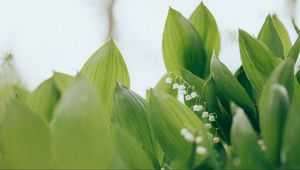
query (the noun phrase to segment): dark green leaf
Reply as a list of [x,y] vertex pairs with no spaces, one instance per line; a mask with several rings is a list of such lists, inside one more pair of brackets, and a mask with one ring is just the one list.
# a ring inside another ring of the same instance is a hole
[[259,93],[261,92],[264,84],[267,78],[271,73],[276,66],[282,61],[277,57],[264,45],[259,41],[253,38],[247,33],[245,31],[239,30],[239,41],[241,57],[243,67],[248,78],[251,83],[258,92]]
[[96,89],[83,77],[77,77],[69,88],[65,92],[56,110],[50,126],[52,137],[53,145],[58,167],[72,169],[77,168],[84,169],[88,168],[105,169],[111,160],[114,152],[113,149],[113,144],[111,131],[109,122],[106,116],[106,111],[102,105],[100,99],[97,95]]
[[300,83],[300,71],[299,69],[295,76],[298,83],[299,85]]
[[102,102],[104,106],[108,109],[109,113],[111,113],[113,96],[114,94],[116,83],[118,81],[129,88],[130,82],[128,71],[125,63],[121,54],[119,50],[113,41],[114,40],[110,40],[93,54],[84,65],[81,70],[80,73],[83,75],[95,85]]
[[162,44],[164,61],[166,66],[167,70],[176,73],[180,73],[180,67],[188,70],[197,76],[201,77],[205,76],[205,69],[206,57],[204,49],[204,45],[199,35],[195,29],[189,21],[185,18],[177,11],[171,8],[170,8],[168,13],[168,17],[167,17],[163,34],[163,42]]

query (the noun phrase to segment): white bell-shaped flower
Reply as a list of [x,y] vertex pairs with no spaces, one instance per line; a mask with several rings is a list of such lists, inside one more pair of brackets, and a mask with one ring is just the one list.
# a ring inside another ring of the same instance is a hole
[[192,133],[188,132],[184,134],[185,141],[186,140],[190,142],[193,142],[194,140],[194,135]]
[[209,116],[209,121],[211,122],[215,121],[215,117],[212,115]]
[[205,125],[204,125],[206,129],[211,129],[212,127],[213,126],[209,123],[205,123]]
[[196,92],[192,92],[191,95],[192,98],[196,98],[198,96]]
[[207,149],[206,148],[202,146],[198,146],[196,149],[196,153],[200,155],[205,155],[207,153]]
[[189,132],[187,128],[182,128],[180,132],[182,136],[183,135],[184,135]]
[[186,88],[184,84],[180,84],[182,85],[179,85],[178,89],[181,90],[187,89]]
[[219,143],[220,142],[220,138],[218,137],[214,137],[213,140],[214,143]]
[[174,89],[178,89],[179,88],[179,84],[178,83],[174,83],[172,87]]
[[203,106],[201,105],[194,105],[193,108],[194,111],[199,112],[197,111],[202,111],[203,110]]
[[209,113],[206,111],[205,110],[202,114],[202,118],[206,118],[209,117]]
[[170,84],[172,83],[172,78],[170,77],[166,77],[165,82],[165,83]]
[[192,99],[191,95],[186,95],[185,98],[186,101],[188,101]]
[[198,136],[195,138],[195,142],[198,144],[202,142],[203,140],[204,139],[200,136]]

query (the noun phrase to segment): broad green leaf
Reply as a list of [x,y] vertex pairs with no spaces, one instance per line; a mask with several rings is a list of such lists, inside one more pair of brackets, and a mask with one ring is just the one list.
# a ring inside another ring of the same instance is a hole
[[[177,95],[178,91],[173,89],[172,86],[172,84],[166,83],[166,78],[168,77],[173,78],[175,78],[168,74],[165,74],[159,81],[155,86],[154,89],[160,91],[167,93],[175,97],[177,97]],[[173,79],[172,81],[174,81]]]
[[158,152],[158,144],[155,138],[151,129],[149,119],[149,106],[146,100],[141,97],[137,94],[130,90],[120,84],[117,84],[114,97],[113,104],[113,111],[112,120],[115,125],[120,127],[132,136],[143,146],[146,151],[150,154],[154,164],[158,164],[158,158],[157,160]]
[[42,169],[48,169],[54,167],[53,162],[51,155],[50,142],[50,137],[49,130],[47,124],[38,113],[33,112],[24,102],[17,98],[9,103],[4,119],[3,123],[3,133],[1,137],[3,141],[3,145],[5,161],[5,168],[24,169],[35,169],[33,168]]
[[237,71],[236,71],[234,75],[235,77],[243,87],[246,91],[251,99],[252,99],[253,103],[256,103],[257,93],[255,90],[247,77],[245,72],[242,66],[240,66]]
[[290,50],[287,58],[291,58],[295,64],[297,60],[299,55],[300,49],[300,36],[298,36],[298,37],[292,48]]
[[85,169],[89,168],[104,169],[107,167],[113,156],[113,145],[112,136],[109,123],[106,116],[106,111],[102,105],[97,94],[95,87],[90,84],[85,78],[78,76],[73,82],[69,88],[65,92],[61,99],[59,104],[56,109],[54,116],[50,125],[53,147],[57,162],[58,168],[63,168],[72,169],[76,168]]
[[54,72],[53,77],[54,82],[56,87],[59,91],[62,94],[65,90],[69,86],[73,79],[73,77],[67,74],[58,72]]
[[270,168],[268,164],[263,156],[263,153],[257,143],[257,137],[255,132],[247,118],[242,108],[237,108],[235,112],[235,115],[233,119],[233,123],[231,129],[231,136],[232,146],[234,150],[238,157],[239,162],[236,166],[236,168],[241,169],[268,169]]
[[[202,136],[204,141],[203,142],[203,146],[207,148],[208,153],[212,150],[208,140],[207,135],[203,127],[203,124],[191,110],[183,104],[178,101],[173,97],[167,94],[157,91],[151,89],[149,95],[150,93],[150,107],[151,113],[150,118],[152,127],[153,127],[156,138],[159,142],[167,157],[173,160],[180,160],[187,163],[192,150],[192,142],[187,141],[181,134],[182,128],[187,128],[192,134]],[[204,156],[199,156],[199,160],[204,160],[208,155],[205,154]],[[190,167],[190,165],[186,165],[186,167]]]
[[298,83],[299,85],[300,83],[300,71],[299,69],[295,76]]
[[248,78],[251,83],[257,91],[259,93],[261,93],[264,84],[267,78],[271,73],[276,66],[281,62],[281,59],[280,59],[273,54],[266,46],[259,41],[252,38],[249,34],[242,30],[239,30],[239,43],[242,63],[243,67]]
[[281,38],[284,49],[284,56],[287,57],[290,49],[292,45],[289,34],[288,33],[286,28],[285,27],[276,15],[272,15],[272,19],[273,23],[277,30],[280,37]]
[[300,149],[299,147],[300,133],[297,133],[297,129],[299,129],[300,127],[300,118],[299,114],[300,106],[299,102],[300,100],[300,86],[295,84],[294,89],[294,94],[292,99],[290,108],[288,112],[284,129],[283,142],[283,148],[282,153],[283,151],[283,156],[285,159],[285,165],[287,169],[299,169],[300,167]]
[[53,78],[49,78],[51,79],[48,79],[41,84],[27,97],[27,101],[28,103],[33,109],[34,110],[39,113],[49,122],[50,122],[53,115],[53,112],[60,95],[54,83],[54,82]]
[[271,16],[269,15],[268,15],[262,27],[258,36],[258,40],[262,41],[275,55],[281,58],[284,58],[284,48],[283,43],[280,37],[279,33],[276,28]]
[[215,83],[215,85],[219,92],[229,101],[233,101],[245,109],[248,117],[255,128],[258,129],[256,110],[254,105],[251,99],[248,95],[244,88],[240,85],[238,81],[233,75],[227,67],[222,63],[214,56],[212,57],[211,70],[212,76]]
[[220,38],[220,34],[218,30],[217,24],[212,14],[211,13],[203,3],[202,1],[201,3],[192,14],[189,19],[190,22],[198,32],[204,43],[205,50],[207,58],[205,65],[206,70],[205,68],[206,75],[208,75],[210,70],[210,65],[211,57],[213,53],[214,50],[217,55],[218,55],[220,50],[220,43],[221,45]]
[[199,35],[195,29],[189,21],[185,18],[177,11],[169,7],[168,17],[167,17],[164,29],[162,46],[165,65],[168,71],[176,73],[180,73],[180,68],[184,68],[184,69],[188,70],[197,76],[201,77],[205,77],[205,64],[207,61],[204,48],[204,44]]
[[104,107],[108,109],[108,114],[111,114],[113,96],[114,94],[116,83],[118,81],[129,88],[130,82],[128,71],[125,63],[121,54],[119,50],[113,41],[114,40],[110,40],[95,52],[88,60],[81,69],[80,73],[83,75],[95,85]]
[[[117,130],[117,135],[116,137],[118,145],[118,149],[122,162],[124,162],[126,166],[126,168],[131,169],[159,169],[159,165],[156,166],[154,165],[150,155],[143,149],[141,143],[136,140],[136,138],[131,136],[120,128],[118,129]],[[120,167],[114,167],[118,169],[123,169],[124,165]]]
[[281,141],[283,129],[284,121],[285,123],[286,116],[289,106],[289,99],[288,94],[284,86],[275,84],[275,85],[264,87],[268,89],[263,91],[260,101],[259,109],[260,111],[260,116],[259,116],[261,131],[261,135],[263,139],[266,146],[266,156],[268,160],[276,165],[280,165],[280,157],[281,145],[282,141]]

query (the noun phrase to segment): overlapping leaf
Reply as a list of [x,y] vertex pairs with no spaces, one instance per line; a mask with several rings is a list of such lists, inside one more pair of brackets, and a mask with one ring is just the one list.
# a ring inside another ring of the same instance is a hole
[[167,17],[163,34],[163,42],[162,44],[164,61],[166,66],[167,70],[176,73],[180,73],[180,67],[188,70],[199,77],[203,77],[205,74],[205,70],[206,56],[204,48],[204,44],[199,35],[195,29],[189,21],[185,18],[177,11],[171,8],[169,10],[168,17]]
[[67,74],[58,72],[54,72],[53,77],[54,82],[56,87],[59,91],[62,94],[65,90],[69,86],[73,79],[73,77]]
[[267,78],[271,73],[276,66],[281,62],[281,59],[280,59],[273,54],[266,46],[259,41],[254,39],[249,34],[244,31],[240,30],[239,33],[239,41],[241,57],[243,67],[248,78],[251,83],[258,92],[259,93],[261,92],[264,84]]
[[177,97],[177,91],[172,88],[172,84],[166,83],[166,78],[171,76],[169,74],[165,74],[159,81],[155,86],[154,89],[160,91],[167,93],[175,97]]
[[63,168],[94,168],[98,169],[107,167],[113,156],[113,142],[109,122],[105,116],[106,112],[100,101],[95,88],[83,77],[77,77],[69,88],[65,92],[56,110],[52,121],[50,125],[53,145],[58,167]]

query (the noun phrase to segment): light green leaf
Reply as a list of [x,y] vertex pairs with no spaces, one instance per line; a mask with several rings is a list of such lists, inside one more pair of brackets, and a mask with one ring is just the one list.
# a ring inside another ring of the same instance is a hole
[[195,10],[190,17],[189,20],[194,27],[197,31],[202,39],[204,43],[205,50],[207,58],[205,65],[206,69],[205,68],[206,75],[208,75],[210,70],[210,65],[211,57],[213,53],[214,50],[217,55],[218,55],[220,50],[220,43],[221,45],[220,38],[220,34],[218,30],[217,24],[214,17],[204,4],[201,1],[201,3]]
[[185,69],[181,69],[181,75],[184,80],[185,81],[189,84],[194,87],[194,89],[197,93],[198,94],[201,96],[202,92],[202,90],[205,84],[205,80],[202,79],[193,74],[189,71]]
[[10,168],[19,169],[35,169],[33,168],[42,169],[48,169],[54,167],[53,161],[51,156],[50,141],[50,137],[49,130],[47,124],[38,113],[33,112],[24,102],[17,98],[9,103],[4,119],[3,124],[3,133],[1,137],[3,141],[4,157],[5,159],[6,169]]
[[169,74],[165,74],[159,81],[155,86],[154,89],[160,91],[167,93],[175,97],[177,97],[177,95],[178,91],[173,89],[172,86],[172,84],[166,83],[166,78],[169,77],[171,78]]
[[251,99],[248,95],[244,88],[243,88],[235,78],[228,68],[222,63],[214,56],[212,58],[211,69],[211,73],[215,83],[216,88],[217,88],[220,94],[221,92],[223,97],[224,96],[226,100],[231,101],[233,101],[246,110],[246,113],[252,124],[255,128],[256,129],[258,129],[257,119],[257,115],[255,107]]
[[53,115],[53,111],[59,98],[59,92],[56,87],[54,83],[53,78],[49,78],[51,79],[48,79],[41,84],[27,97],[27,101],[28,103],[33,109],[34,110],[39,113],[49,122],[50,122]]
[[291,58],[295,64],[297,60],[299,55],[300,49],[300,35],[299,35],[296,41],[293,46],[290,50],[287,58]]
[[252,38],[249,34],[242,30],[239,30],[239,43],[242,63],[243,67],[248,78],[251,83],[257,91],[259,93],[261,92],[264,84],[267,78],[271,73],[276,66],[281,62],[281,59],[280,59],[273,54],[266,46],[259,41]]
[[162,45],[164,61],[166,66],[167,70],[176,73],[180,73],[180,68],[184,68],[184,69],[188,70],[197,76],[201,77],[205,77],[205,69],[206,57],[204,49],[204,45],[199,35],[195,29],[189,21],[185,18],[177,11],[169,7],[168,17],[167,17],[163,34],[163,41]]
[[109,111],[108,114],[111,114],[113,96],[114,94],[116,83],[117,81],[121,83],[125,86],[129,87],[130,81],[128,71],[125,63],[121,54],[119,50],[113,41],[114,40],[110,40],[95,52],[88,60],[81,69],[80,73],[83,75],[95,85],[104,107]]
[[293,26],[297,34],[299,34],[300,32],[300,30],[296,23],[294,18],[293,17],[292,22]]
[[151,157],[154,163],[158,164],[158,144],[156,140],[150,127],[149,116],[149,106],[146,100],[145,100],[137,94],[130,90],[120,84],[117,84],[114,97],[113,104],[113,114],[112,119],[115,125],[120,127],[136,139],[144,148]]
[[[194,135],[198,135],[203,137],[203,146],[207,148],[208,153],[212,150],[208,140],[206,131],[204,130],[202,122],[197,117],[190,109],[183,104],[178,101],[173,97],[167,94],[157,91],[151,89],[149,95],[150,93],[150,106],[151,114],[150,116],[151,124],[154,130],[154,133],[162,148],[164,150],[165,156],[169,158],[174,161],[179,160],[188,164],[189,156],[191,155],[192,147],[193,147],[192,143],[187,141],[181,134],[182,128],[186,128]],[[200,156],[199,155],[199,159],[203,161],[208,155],[204,154],[206,155]],[[190,167],[190,165],[186,165],[186,167]]]
[[288,33],[285,27],[276,15],[272,15],[272,19],[273,23],[277,30],[280,37],[281,38],[284,49],[284,56],[287,57],[290,49],[292,45],[289,34]]
[[102,169],[106,169],[113,156],[113,144],[111,131],[109,121],[106,116],[106,111],[102,105],[100,99],[97,95],[96,89],[83,77],[77,77],[73,82],[71,86],[67,89],[62,97],[60,102],[55,111],[54,116],[50,125],[53,147],[57,162],[58,167],[72,169],[76,168],[85,169],[89,168]]
[[265,44],[275,55],[281,58],[284,58],[284,47],[282,41],[273,21],[271,16],[269,15],[268,15],[262,27],[258,36],[258,40],[259,40]]
[[[141,143],[136,140],[136,138],[131,136],[120,128],[118,128],[117,131],[117,137],[116,137],[118,145],[118,149],[121,160],[125,163],[127,169],[160,169],[159,165],[156,166],[154,165],[150,155],[146,152],[143,149]],[[119,167],[113,167],[119,169],[124,169],[124,165]]]
[[237,157],[239,164],[235,166],[237,167],[235,168],[242,169],[268,169],[270,168],[268,164],[263,156],[263,153],[257,143],[257,137],[255,132],[247,118],[244,112],[241,108],[237,108],[235,112],[235,115],[233,119],[233,124],[231,128],[231,136],[232,146],[235,151],[236,155],[237,153],[238,159]]
[[299,114],[300,106],[299,102],[300,100],[300,88],[298,84],[296,85],[295,83],[294,90],[294,95],[292,99],[290,108],[287,117],[284,129],[283,144],[283,155],[285,159],[285,168],[288,169],[299,169],[300,167],[300,149],[299,145],[300,137],[300,133],[297,132],[298,129],[300,129],[300,118]]
[[54,82],[56,87],[59,91],[62,94],[65,90],[69,86],[73,79],[73,77],[67,74],[58,72],[54,72],[53,77]]

